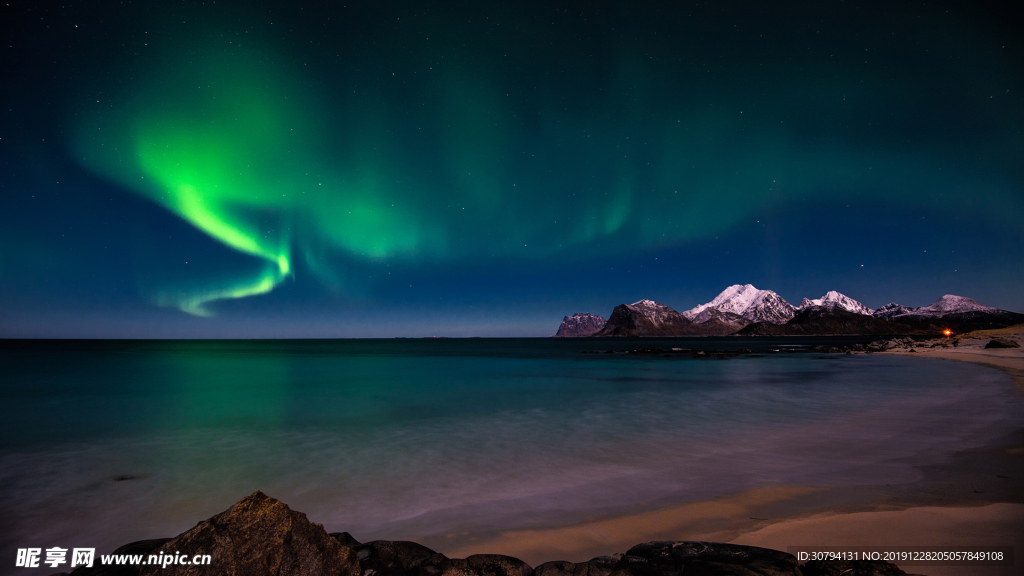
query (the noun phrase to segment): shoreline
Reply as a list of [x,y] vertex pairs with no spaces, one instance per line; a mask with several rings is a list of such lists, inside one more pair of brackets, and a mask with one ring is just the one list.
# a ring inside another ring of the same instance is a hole
[[[952,462],[919,467],[925,478],[907,485],[844,488],[801,486],[761,486],[715,499],[631,515],[600,519],[564,527],[508,531],[471,541],[453,535],[450,540],[428,543],[447,555],[460,556],[486,552],[511,555],[534,565],[555,559],[580,562],[621,549],[626,542],[657,540],[702,540],[759,546],[785,551],[788,546],[977,545],[1011,545],[1024,554],[1024,425],[1017,432],[984,447],[953,453]],[[967,362],[998,368],[1012,377],[1015,389],[1024,394],[1024,349],[983,349],[984,344],[994,336],[1020,341],[1024,335],[1024,324],[1012,327],[964,334],[958,347],[915,350],[892,350],[881,353]],[[959,575],[998,576],[1017,574],[1024,558],[1018,558],[1014,567],[907,567],[905,571],[933,576]]]
[[979,364],[1002,370],[1011,376],[1017,388],[1024,392],[1024,348],[1007,348],[985,349],[984,345],[994,337],[1015,340],[1020,344],[1024,338],[1024,325],[1015,325],[1007,328],[969,332],[957,337],[961,344],[955,347],[925,348],[913,351],[897,349],[884,351],[880,353],[923,358],[933,358]]

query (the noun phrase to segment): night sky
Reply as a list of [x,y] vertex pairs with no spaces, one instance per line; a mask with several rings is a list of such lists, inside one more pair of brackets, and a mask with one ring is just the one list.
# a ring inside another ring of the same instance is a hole
[[1,5],[0,105],[0,337],[245,337],[548,336],[566,314],[585,311],[607,316],[616,304],[650,298],[684,311],[738,282],[776,291],[792,303],[836,289],[874,308],[892,301],[921,307],[950,292],[1016,312],[1024,311],[1024,69],[1020,15],[994,4],[913,2],[701,3],[657,2],[353,2],[326,7],[300,2],[12,2]]

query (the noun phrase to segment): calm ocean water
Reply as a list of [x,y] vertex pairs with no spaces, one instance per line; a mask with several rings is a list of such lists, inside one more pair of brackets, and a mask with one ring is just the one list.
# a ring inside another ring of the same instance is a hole
[[176,535],[259,488],[335,531],[347,530],[360,539],[410,539],[476,531],[569,524],[590,517],[623,513],[709,498],[765,484],[844,485],[889,484],[919,480],[914,464],[941,461],[950,451],[979,446],[1020,426],[1024,407],[1004,373],[975,365],[879,355],[770,354],[726,360],[580,354],[582,350],[659,346],[762,349],[808,342],[792,338],[783,340],[710,339],[657,341],[521,339],[276,341],[0,342],[0,551],[6,559],[17,547],[88,546],[103,552],[133,540]]

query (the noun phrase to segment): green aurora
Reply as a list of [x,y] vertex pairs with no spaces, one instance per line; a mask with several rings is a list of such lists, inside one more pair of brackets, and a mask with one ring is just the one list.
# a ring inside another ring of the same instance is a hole
[[423,249],[423,240],[416,223],[385,200],[386,191],[365,174],[349,173],[348,181],[331,168],[331,161],[310,140],[310,123],[291,102],[282,82],[259,69],[258,65],[238,58],[221,58],[187,79],[185,74],[166,74],[140,97],[143,103],[123,118],[92,120],[100,125],[87,127],[103,133],[101,137],[83,129],[77,149],[86,165],[169,209],[223,244],[265,262],[255,277],[234,279],[218,287],[159,292],[153,295],[156,304],[176,306],[191,314],[208,315],[207,302],[224,298],[239,298],[268,292],[292,273],[293,229],[314,230],[317,241],[374,258]]
[[[197,315],[212,315],[211,301],[265,294],[294,274],[296,257],[326,284],[344,292],[344,260],[447,262],[492,256],[530,261],[566,254],[584,258],[670,246],[747,226],[766,208],[813,202],[886,202],[900,208],[939,200],[953,208],[986,210],[1012,222],[1024,212],[1009,184],[942,174],[934,148],[881,134],[863,119],[877,117],[882,97],[863,86],[862,73],[787,68],[753,73],[744,88],[706,79],[695,63],[651,59],[628,45],[600,66],[581,58],[562,85],[550,79],[545,93],[496,62],[500,46],[488,46],[475,56],[443,45],[407,55],[400,64],[378,68],[372,81],[298,73],[280,63],[288,59],[267,49],[242,49],[209,43],[184,60],[170,49],[141,77],[111,90],[118,105],[102,112],[81,108],[73,150],[82,165],[170,210],[217,241],[255,260],[248,272],[148,289],[150,301]],[[889,117],[911,117],[916,104],[909,83],[893,85],[884,102]]]

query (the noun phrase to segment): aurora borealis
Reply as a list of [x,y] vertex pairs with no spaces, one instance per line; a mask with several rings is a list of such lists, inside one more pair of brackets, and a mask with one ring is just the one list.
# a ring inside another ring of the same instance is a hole
[[682,310],[708,300],[728,284],[751,282],[794,301],[836,289],[875,307],[892,301],[921,306],[946,293],[962,294],[1005,309],[1024,310],[1024,117],[1021,46],[1015,15],[984,4],[907,6],[804,3],[781,8],[752,4],[353,3],[345,5],[226,3],[88,6],[15,2],[5,7],[0,138],[0,336],[229,336],[548,335],[564,313],[607,313],[618,303],[650,297]]

